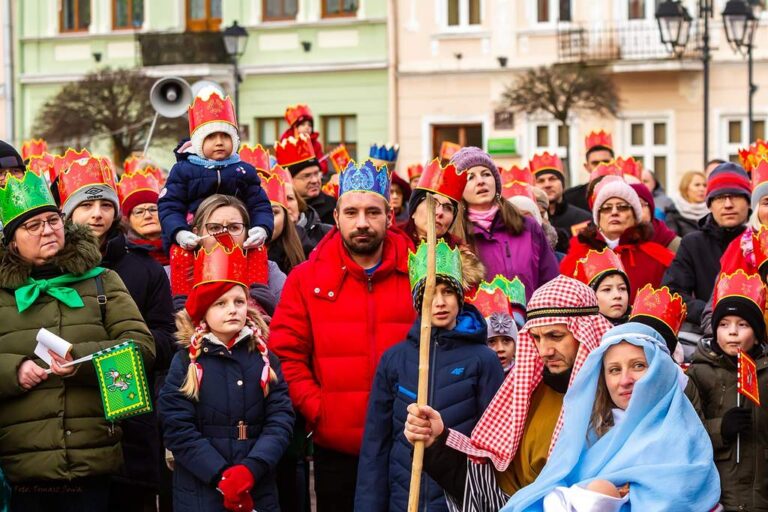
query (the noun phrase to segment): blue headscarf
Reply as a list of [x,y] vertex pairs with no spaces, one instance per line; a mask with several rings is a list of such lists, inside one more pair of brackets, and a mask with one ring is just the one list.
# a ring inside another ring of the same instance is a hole
[[[559,486],[569,487],[575,484],[585,487],[592,480],[605,479],[620,487],[629,482],[629,502],[622,507],[621,511],[638,510],[708,511],[716,505],[720,496],[719,476],[714,463],[711,441],[698,416],[682,389],[679,368],[670,357],[663,337],[649,326],[632,322],[610,329],[603,337],[599,348],[590,353],[564,398],[564,422],[562,431],[544,469],[535,481],[512,496],[501,512],[542,511],[544,497]],[[603,369],[603,358],[607,349],[623,341],[643,347],[648,364],[647,372],[635,385],[629,404],[621,421],[597,441],[589,425],[599,376]]]

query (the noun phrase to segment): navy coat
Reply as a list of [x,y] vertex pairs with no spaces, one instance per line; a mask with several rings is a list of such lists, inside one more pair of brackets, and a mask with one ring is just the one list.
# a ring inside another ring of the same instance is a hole
[[[295,416],[277,357],[269,354],[270,364],[277,374],[278,382],[270,384],[270,393],[264,397],[259,381],[264,364],[258,351],[249,351],[248,346],[250,340],[246,338],[237,343],[231,351],[221,344],[203,341],[201,354],[197,361],[202,365],[203,373],[198,402],[188,399],[179,390],[185,378],[189,362],[188,352],[182,349],[174,357],[167,379],[158,399],[158,406],[166,447],[173,453],[175,460],[173,479],[173,502],[175,512],[197,512],[224,511],[223,498],[217,488],[222,473],[231,466],[241,464],[246,465],[253,475],[255,484],[251,492],[256,510],[261,512],[280,511],[275,481],[275,467],[289,444]],[[248,440],[237,440],[238,424],[242,420],[248,425]]]
[[177,152],[177,163],[171,168],[167,181],[158,201],[159,215],[164,239],[164,245],[167,249],[175,240],[176,235],[179,231],[191,229],[187,221],[187,215],[196,211],[202,201],[213,194],[222,194],[236,197],[245,203],[250,217],[250,227],[261,226],[270,238],[274,228],[274,220],[270,202],[254,167],[247,163],[241,161],[227,165],[219,164],[206,167],[194,164],[187,159],[189,155]]
[[[368,512],[399,512],[407,509],[412,457],[412,447],[403,435],[407,406],[417,401],[420,319],[417,319],[410,330],[407,339],[386,351],[379,362],[369,401],[365,429],[359,461],[354,510]],[[504,372],[496,354],[487,347],[487,328],[483,318],[474,306],[465,303],[454,330],[433,329],[430,353],[428,404],[440,412],[446,427],[469,435],[504,379]],[[424,473],[422,479],[419,511],[448,511],[442,488]]]

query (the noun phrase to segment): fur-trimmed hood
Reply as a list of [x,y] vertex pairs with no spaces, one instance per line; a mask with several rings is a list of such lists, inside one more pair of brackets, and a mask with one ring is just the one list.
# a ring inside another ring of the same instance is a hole
[[[60,268],[64,273],[81,274],[99,265],[102,259],[97,240],[88,226],[68,224],[65,227],[65,246],[48,262],[54,266]],[[16,253],[12,251],[5,245],[0,245],[0,288],[14,290],[26,284],[35,266],[25,261]]]

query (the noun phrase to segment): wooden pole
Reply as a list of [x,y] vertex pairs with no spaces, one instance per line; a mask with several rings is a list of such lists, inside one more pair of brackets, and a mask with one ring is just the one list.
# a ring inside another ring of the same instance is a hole
[[[429,356],[431,333],[431,312],[436,282],[436,238],[435,215],[435,202],[433,194],[427,193],[426,201],[427,211],[427,273],[422,304],[421,319],[419,362],[417,405],[422,406],[427,404],[428,394],[429,364]],[[425,446],[423,441],[417,441],[414,446],[408,508],[408,512],[417,512],[419,503],[420,487],[423,464],[423,459]]]

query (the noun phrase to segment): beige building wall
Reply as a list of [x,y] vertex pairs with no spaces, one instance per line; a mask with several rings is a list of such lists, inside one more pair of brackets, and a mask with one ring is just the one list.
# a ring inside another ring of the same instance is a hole
[[[591,130],[603,128],[612,132],[617,155],[641,157],[647,167],[661,172],[667,188],[676,189],[680,175],[687,170],[703,168],[703,85],[702,60],[695,58],[673,59],[661,45],[652,6],[646,5],[646,19],[628,20],[628,0],[571,0],[571,23],[538,23],[536,10],[541,1],[479,0],[480,24],[447,25],[449,0],[398,0],[397,113],[399,132],[401,173],[409,163],[429,161],[434,155],[435,130],[447,125],[479,125],[482,129],[482,142],[485,149],[493,139],[516,139],[517,153],[494,156],[501,165],[525,164],[536,151],[551,150],[565,156],[565,143],[558,141],[558,126],[546,115],[515,114],[513,126],[498,126],[495,114],[502,93],[525,69],[567,61],[557,50],[566,38],[563,30],[583,28],[582,47],[588,56],[601,49],[621,52],[621,57],[589,59],[604,65],[610,79],[615,83],[622,101],[618,118],[600,119],[583,112],[573,117],[570,140],[572,184],[587,179],[582,168],[585,135]],[[709,158],[733,158],[738,148],[748,144],[747,121],[747,60],[733,53],[725,39],[720,15],[726,1],[715,0],[715,17],[711,20],[712,58],[710,72]],[[755,40],[754,79],[759,88],[753,103],[758,136],[765,135],[768,95],[768,17],[764,14]],[[460,21],[468,21],[474,0],[459,0]],[[549,0],[550,16],[555,18],[560,1]],[[693,16],[697,17],[696,2],[684,2]],[[506,67],[499,62],[499,57],[506,57]]]

